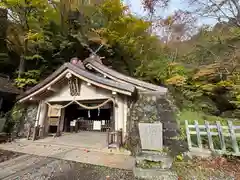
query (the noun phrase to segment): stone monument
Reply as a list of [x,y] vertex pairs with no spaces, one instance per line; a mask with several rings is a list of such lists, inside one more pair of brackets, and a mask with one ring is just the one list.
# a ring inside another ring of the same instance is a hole
[[157,107],[159,103],[156,102],[157,98],[153,96],[142,96],[142,100],[150,103],[140,103],[135,105],[134,115],[137,115],[137,119],[140,145],[141,147],[137,154],[135,166],[134,170],[134,174],[136,178],[154,180],[160,180],[164,179],[173,180],[178,180],[176,173],[172,172],[171,168],[173,159],[168,152],[164,152],[163,144],[164,134],[163,128],[167,126],[166,125],[165,116],[159,113],[159,109]]
[[141,143],[142,150],[156,150],[154,151],[158,150],[158,151],[162,150],[163,144],[162,135],[163,137],[162,124],[161,122],[157,122],[155,123],[139,123],[139,131]]

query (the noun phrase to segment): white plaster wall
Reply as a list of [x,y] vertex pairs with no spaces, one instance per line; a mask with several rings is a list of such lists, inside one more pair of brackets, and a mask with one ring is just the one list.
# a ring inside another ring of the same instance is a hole
[[[106,99],[112,96],[111,91],[99,88],[96,87],[92,85],[88,86],[86,83],[82,83],[80,89],[80,96],[76,96],[75,99],[78,100],[91,100],[102,99]],[[66,84],[66,86],[60,90],[61,91],[55,93],[53,96],[47,98],[46,101],[52,102],[55,101],[70,101],[74,98],[70,95],[70,90],[68,86],[68,84]]]

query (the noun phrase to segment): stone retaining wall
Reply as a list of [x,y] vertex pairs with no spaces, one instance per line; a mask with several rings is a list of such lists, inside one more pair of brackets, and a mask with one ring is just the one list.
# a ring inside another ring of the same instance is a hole
[[25,114],[23,114],[23,116],[19,133],[20,138],[21,137],[27,137],[28,129],[29,125],[31,125],[31,127],[35,127],[34,126],[36,119],[38,109],[38,105],[36,104],[27,104],[29,105],[25,105]]

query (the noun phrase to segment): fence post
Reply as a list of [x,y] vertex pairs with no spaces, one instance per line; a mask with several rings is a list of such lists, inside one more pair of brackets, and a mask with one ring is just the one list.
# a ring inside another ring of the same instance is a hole
[[219,121],[216,122],[219,138],[220,142],[222,151],[226,151],[226,147],[225,140],[223,133],[223,131],[221,125]]
[[213,140],[212,139],[211,130],[209,126],[209,122],[207,121],[205,121],[205,125],[207,133],[209,144],[209,148],[212,150],[214,150]]
[[196,132],[197,136],[197,140],[199,148],[203,149],[202,148],[202,142],[200,133],[200,129],[198,123],[198,121],[196,120],[194,121],[195,123]]
[[239,153],[239,147],[238,146],[236,137],[234,128],[233,127],[232,121],[228,121],[228,125],[230,134],[231,135],[233,150],[234,148],[235,153]]
[[185,125],[187,137],[187,139],[189,150],[193,147],[192,146],[191,137],[188,125],[188,120],[185,120]]

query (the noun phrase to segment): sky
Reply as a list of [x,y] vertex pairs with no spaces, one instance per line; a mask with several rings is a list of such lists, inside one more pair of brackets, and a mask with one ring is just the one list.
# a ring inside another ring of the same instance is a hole
[[[189,8],[188,4],[183,2],[183,0],[171,0],[168,8],[164,10],[160,10],[162,11],[157,13],[161,14],[164,18],[164,16],[167,16],[171,14],[175,11],[179,9],[184,10],[189,10],[190,6]],[[129,5],[132,12],[137,15],[141,16],[145,14],[144,11],[142,4],[141,6],[141,1],[143,0],[125,0],[122,2]],[[211,25],[215,23],[215,20],[208,18],[200,18],[198,24],[199,26],[203,24],[206,24]]]

